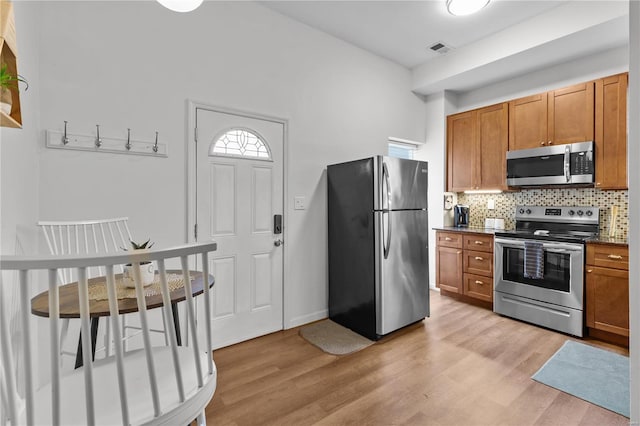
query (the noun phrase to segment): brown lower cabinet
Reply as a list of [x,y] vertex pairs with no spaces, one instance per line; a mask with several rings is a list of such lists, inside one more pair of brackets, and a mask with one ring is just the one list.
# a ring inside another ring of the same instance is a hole
[[587,248],[586,271],[586,292],[585,296],[586,304],[586,323],[590,336],[628,345],[629,327],[629,286],[628,263],[628,247],[603,244],[588,243]]
[[440,288],[443,294],[455,294],[489,303],[493,302],[493,235],[478,234],[467,232],[443,231],[436,231],[436,286]]

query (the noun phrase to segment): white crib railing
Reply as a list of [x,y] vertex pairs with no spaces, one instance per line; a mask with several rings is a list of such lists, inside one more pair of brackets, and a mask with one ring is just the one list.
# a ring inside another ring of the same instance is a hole
[[[107,255],[79,255],[28,257],[0,256],[0,270],[19,270],[20,325],[23,339],[11,339],[5,312],[0,309],[0,415],[0,424],[22,425],[43,424],[186,424],[196,418],[204,424],[204,409],[215,393],[217,374],[211,353],[211,324],[209,320],[197,322],[188,256],[201,256],[205,318],[210,318],[208,253],[216,250],[216,242],[187,245],[168,249]],[[191,346],[178,346],[174,327],[167,327],[169,346],[152,346],[144,291],[139,270],[135,266],[148,261],[156,262],[165,318],[172,318],[170,290],[167,277],[166,262],[171,259],[180,259],[184,284],[185,308]],[[83,367],[69,373],[61,374],[59,339],[60,332],[58,270],[73,267],[78,278],[78,296],[82,338]],[[47,269],[49,300],[49,345],[39,344],[38,351],[48,350],[50,357],[50,382],[37,388],[34,375],[34,350],[31,346],[32,338],[30,304],[32,294],[31,271]],[[115,355],[93,362],[91,356],[90,310],[87,268],[104,267],[111,323],[114,334]],[[122,319],[118,309],[115,267],[128,263],[134,265],[135,292],[144,345],[143,349],[124,352],[120,333]],[[24,374],[17,374],[14,353],[18,344],[23,346],[17,351],[25,354]],[[4,284],[0,281],[0,308],[5,298]],[[197,329],[204,327],[204,334]],[[198,341],[203,334],[204,342]]]

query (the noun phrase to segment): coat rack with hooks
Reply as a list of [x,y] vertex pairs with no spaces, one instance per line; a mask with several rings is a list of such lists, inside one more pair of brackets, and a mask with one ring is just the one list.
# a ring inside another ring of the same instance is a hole
[[131,139],[131,129],[127,128],[127,134],[126,138],[121,138],[105,137],[99,125],[96,125],[96,135],[84,135],[68,133],[67,128],[68,122],[64,121],[64,131],[46,130],[46,144],[47,148],[78,150],[96,152],[142,155],[168,158],[168,146],[164,143],[159,143],[159,139],[158,132],[155,132],[155,140],[146,142]]

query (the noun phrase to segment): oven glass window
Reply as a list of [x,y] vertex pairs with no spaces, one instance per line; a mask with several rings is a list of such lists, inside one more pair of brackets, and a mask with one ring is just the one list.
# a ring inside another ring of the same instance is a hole
[[524,266],[525,260],[523,248],[504,247],[503,252],[503,277],[507,280],[543,288],[552,289],[569,293],[570,291],[570,273],[571,269],[569,253],[559,253],[544,251],[544,279],[533,279],[524,277]]

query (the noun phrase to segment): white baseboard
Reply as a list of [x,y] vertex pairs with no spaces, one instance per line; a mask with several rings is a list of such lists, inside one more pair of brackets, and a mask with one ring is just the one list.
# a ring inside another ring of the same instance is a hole
[[287,329],[293,328],[302,325],[323,319],[328,318],[328,309],[324,309],[319,311],[301,316],[296,317],[289,320],[288,323],[284,324],[284,328]]

